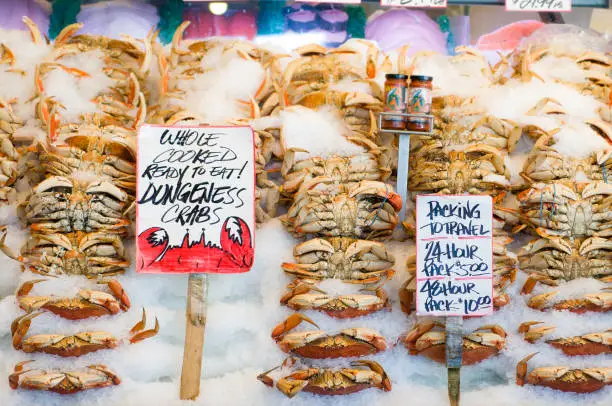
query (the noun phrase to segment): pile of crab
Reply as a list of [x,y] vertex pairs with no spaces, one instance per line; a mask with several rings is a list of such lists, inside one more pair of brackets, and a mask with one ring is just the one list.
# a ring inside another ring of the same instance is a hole
[[[156,319],[154,328],[146,330],[146,315],[143,308],[142,317],[124,338],[102,331],[80,331],[74,334],[53,334],[29,332],[38,329],[36,320],[46,319],[52,325],[54,317],[74,321],[102,317],[107,324],[111,318],[129,310],[130,300],[116,276],[123,273],[131,264],[122,240],[129,234],[131,211],[136,187],[136,131],[146,115],[145,93],[141,90],[146,77],[151,56],[150,37],[141,42],[128,38],[117,40],[91,35],[76,35],[82,24],[69,25],[49,46],[34,24],[27,21],[34,41],[49,47],[49,52],[37,66],[32,79],[35,91],[32,101],[36,118],[45,135],[35,140],[28,150],[38,155],[37,170],[41,179],[18,205],[18,212],[28,227],[30,235],[18,254],[5,244],[7,228],[2,228],[0,247],[6,255],[20,262],[25,275],[37,275],[24,279],[16,294],[17,304],[25,313],[14,320],[11,327],[13,349],[27,354],[44,353],[62,357],[81,357],[93,352],[114,348],[127,342],[135,343],[158,334],[159,326]],[[65,394],[119,384],[121,379],[104,365],[92,365],[84,370],[60,369],[44,370],[25,367],[30,361],[17,363],[9,379],[10,388],[49,391]],[[32,290],[52,278],[55,285],[82,285],[77,293],[32,295]],[[10,114],[10,106],[6,105],[2,111]]]
[[4,84],[0,89],[0,203],[4,205],[9,202],[14,203],[17,199],[17,190],[16,186],[21,182],[26,188],[30,183],[36,181],[37,177],[27,172],[29,161],[32,157],[27,148],[36,137],[28,123],[34,116],[34,105],[33,100],[36,96],[34,82],[35,71],[32,66],[42,62],[49,51],[49,46],[45,43],[36,26],[30,19],[24,16],[23,21],[29,31],[12,31],[4,32],[0,41],[0,82]]
[[[508,249],[514,238],[504,229],[508,215],[503,209],[505,198],[511,189],[510,172],[506,162],[509,153],[513,151],[522,134],[522,126],[510,120],[497,118],[486,111],[477,101],[477,97],[463,97],[455,95],[437,95],[435,91],[432,102],[433,128],[430,134],[411,136],[408,189],[414,200],[418,194],[439,194],[443,195],[462,194],[487,195],[492,196],[494,207],[494,238],[493,255],[495,284],[494,299],[495,308],[503,307],[511,300],[505,290],[514,281],[518,257]],[[410,276],[400,291],[403,309],[409,314],[415,305],[413,301],[415,287],[416,257],[410,256],[407,265]],[[414,211],[404,225],[409,235],[414,235]]]
[[[612,383],[612,368],[597,364],[597,355],[612,353],[612,324],[609,313],[612,309],[612,218],[611,214],[612,194],[609,172],[612,167],[612,78],[612,60],[607,54],[565,46],[562,51],[554,41],[545,44],[536,42],[516,50],[511,58],[514,64],[514,78],[526,83],[539,82],[564,86],[583,95],[594,108],[588,117],[572,115],[572,105],[552,98],[543,98],[527,114],[543,126],[528,125],[525,132],[536,141],[520,173],[524,183],[517,194],[518,209],[505,211],[508,215],[515,216],[519,224],[515,229],[529,232],[535,237],[518,251],[519,268],[528,276],[520,293],[527,295],[526,306],[543,313],[535,320],[526,320],[517,328],[526,341],[535,346],[550,346],[560,351],[569,361],[575,356],[595,357],[595,362],[583,361],[587,368],[572,368],[568,366],[544,366],[527,373],[527,363],[534,355],[528,356],[517,365],[517,384],[541,385],[564,391],[584,393],[592,392]],[[575,327],[570,331],[556,333],[553,312],[566,312],[567,323]],[[579,136],[578,147],[568,148],[564,139]],[[594,325],[594,317],[608,322],[602,330],[601,323]]]
[[[297,159],[294,151],[290,149],[285,156],[281,172],[284,180],[281,191],[292,203],[287,213],[281,216],[281,221],[294,236],[301,239],[310,238],[294,246],[295,262],[282,264],[283,271],[293,278],[281,300],[281,304],[297,311],[321,313],[335,319],[354,319],[390,308],[388,297],[382,286],[393,276],[394,257],[379,240],[388,238],[398,224],[398,213],[402,206],[401,198],[394,192],[392,187],[380,180],[383,176],[378,167],[376,156],[369,154],[346,156],[313,156]],[[372,360],[357,359],[350,362],[350,367],[334,368],[309,366],[308,362],[294,358],[313,359],[360,357],[375,354],[388,348],[387,342],[380,332],[363,326],[357,326],[334,332],[319,330],[291,331],[304,321],[317,327],[314,321],[303,313],[294,313],[271,332],[281,350],[292,355],[283,364],[280,371],[270,370],[260,375],[259,379],[268,386],[275,386],[289,398],[302,391],[326,395],[348,394],[372,387],[387,391],[391,390],[391,381],[380,364]]]

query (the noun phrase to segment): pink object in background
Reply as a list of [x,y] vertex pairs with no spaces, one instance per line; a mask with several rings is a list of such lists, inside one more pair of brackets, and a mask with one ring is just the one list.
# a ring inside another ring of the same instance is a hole
[[489,50],[495,50],[510,51],[517,47],[521,42],[523,38],[528,37],[535,31],[547,24],[542,22],[533,20],[523,20],[502,27],[490,33],[484,35],[479,38],[476,44],[477,48],[484,51]]
[[230,19],[229,28],[229,35],[235,37],[242,37],[246,38],[250,40],[254,38],[257,33],[256,17],[252,11],[243,10],[233,15]]
[[22,21],[22,17],[26,16],[36,23],[42,33],[45,34],[48,32],[50,11],[47,7],[44,7],[35,0],[0,0],[0,28],[10,30],[28,30]]
[[223,15],[214,15],[203,8],[188,8],[184,14],[184,20],[188,20],[192,22],[187,28],[184,35],[184,38],[189,39],[198,39],[217,36],[227,36],[229,32],[229,20]]
[[419,51],[429,50],[438,52],[442,54],[446,54],[446,35],[441,32],[437,23],[427,16],[425,12],[417,10],[399,9],[392,9],[379,13],[375,13],[369,20],[366,25],[365,34],[366,39],[376,41],[381,49],[386,52],[397,49],[405,45],[411,44],[407,55],[411,55]]
[[122,35],[128,35],[137,38],[145,38],[151,29],[157,26],[159,19],[156,7],[143,1],[107,1],[83,6],[77,17],[77,21],[84,24],[83,28],[79,30],[79,34],[85,34],[102,35],[114,38],[121,38]]

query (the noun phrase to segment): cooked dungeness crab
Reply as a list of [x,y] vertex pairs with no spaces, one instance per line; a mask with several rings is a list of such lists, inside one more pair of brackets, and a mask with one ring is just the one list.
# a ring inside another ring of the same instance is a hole
[[574,298],[555,300],[558,291],[549,292],[532,296],[527,303],[529,307],[543,311],[549,310],[566,311],[581,314],[587,312],[607,312],[612,310],[612,292],[604,290],[598,293],[591,293],[578,296]]
[[302,86],[316,82],[323,83],[336,82],[345,78],[362,79],[364,75],[354,67],[338,58],[336,54],[355,54],[356,51],[348,49],[328,49],[316,44],[310,44],[297,48],[294,52],[298,54],[298,57],[291,61],[284,70],[281,84],[283,88],[288,89],[290,85],[297,86]]
[[[565,354],[569,356],[577,356],[607,354],[612,354],[612,328],[606,331],[597,332],[569,337],[565,337],[553,339],[547,339],[545,342],[550,345],[561,350]],[[555,330],[555,326],[543,325],[532,327],[544,323],[539,321],[529,321],[521,324],[518,331],[523,334],[524,339],[531,343],[535,343],[544,336],[550,334]]]
[[115,81],[119,88],[127,80],[132,72],[141,80],[147,75],[152,59],[151,41],[153,33],[144,41],[139,41],[125,35],[121,40],[99,35],[84,34],[80,35],[75,35],[82,27],[82,23],[75,23],[64,28],[56,38],[54,42],[54,55],[57,60],[69,55],[94,51],[98,51],[104,53],[105,74]]
[[25,218],[34,232],[50,233],[80,231],[102,231],[120,235],[126,234],[130,222],[122,213],[127,207],[128,195],[112,183],[105,181],[80,182],[76,179],[55,176],[47,179],[36,186],[25,205]]
[[6,201],[10,192],[11,192],[19,174],[18,163],[20,155],[13,143],[13,135],[17,129],[23,125],[22,121],[14,114],[9,103],[0,98],[0,201]]
[[387,349],[386,339],[376,331],[371,329],[362,327],[345,329],[336,334],[329,334],[321,330],[313,330],[294,332],[289,332],[305,321],[319,328],[311,319],[296,312],[274,328],[271,336],[276,340],[282,351],[295,354],[303,357],[316,359],[346,357],[356,357],[373,354]]
[[390,309],[387,294],[381,286],[377,286],[360,289],[362,293],[346,294],[329,294],[317,287],[315,281],[303,280],[297,280],[288,286],[289,291],[280,299],[281,304],[285,305],[295,310],[315,310],[323,312],[334,318],[351,318],[358,317],[382,310],[384,308]]
[[310,93],[300,99],[295,103],[308,108],[315,109],[325,106],[333,106],[339,111],[342,118],[351,131],[352,135],[357,137],[374,138],[378,130],[376,118],[376,113],[381,112],[384,106],[383,102],[377,98],[367,93],[355,92],[348,92],[332,90],[324,90]]
[[447,152],[440,149],[434,149],[422,148],[411,161],[412,165],[409,180],[409,190],[416,192],[451,194],[460,194],[464,193],[497,195],[509,187],[510,174],[504,163],[504,158],[497,148],[480,144],[466,147],[463,151],[454,150]]
[[612,173],[612,151],[603,151],[593,154],[586,158],[574,158],[560,153],[552,147],[556,141],[552,136],[544,135],[539,138],[528,156],[522,171],[520,175],[530,184],[538,182],[550,182],[562,180],[576,181],[579,176],[590,181],[605,181],[607,174]]
[[610,277],[612,273],[612,243],[609,239],[597,237],[591,237],[586,239],[576,239],[572,242],[562,238],[542,238],[532,241],[522,248],[518,253],[520,269],[531,275],[523,287],[522,293],[531,293],[537,281],[541,281],[554,286],[557,280],[570,280],[587,277],[600,278]]
[[353,186],[317,184],[302,190],[296,195],[294,203],[289,209],[287,214],[281,217],[281,221],[295,234],[314,234],[333,237],[338,236],[372,239],[389,236],[393,231],[399,220],[397,214],[402,206],[401,197],[393,191],[392,187],[381,182],[371,181],[362,181]]
[[[423,355],[428,358],[439,363],[444,363],[446,359],[445,349],[446,333],[443,329],[445,324],[431,321],[416,324],[412,330],[407,334],[404,340],[404,344],[409,350],[411,355]],[[496,355],[505,347],[506,337],[506,333],[502,327],[495,325],[487,325],[479,328],[463,337],[463,344],[462,361],[463,365],[470,365],[478,363],[492,356]]]
[[318,238],[311,239],[299,244],[294,247],[293,254],[298,263],[282,263],[282,269],[286,272],[301,278],[322,279],[332,278],[361,283],[371,283],[380,281],[382,277],[386,276],[394,264],[395,259],[382,243],[373,241],[355,239],[343,237],[333,237],[328,239]]
[[55,233],[49,234],[33,233],[21,250],[21,255],[16,255],[4,242],[6,234],[5,228],[0,228],[0,249],[8,256],[22,263],[24,268],[38,274],[45,275],[73,274],[82,275],[92,278],[102,276],[109,276],[123,273],[130,264],[120,235],[101,232],[86,233],[82,232],[76,232],[65,234]]
[[575,369],[565,366],[555,366],[535,368],[531,372],[527,373],[527,362],[537,354],[534,353],[521,360],[517,366],[516,375],[516,384],[522,386],[527,384],[547,387],[565,392],[585,393],[589,393],[597,391],[608,385],[612,384],[612,368],[606,367]]
[[71,394],[86,390],[106,387],[114,385],[119,385],[121,382],[120,378],[103,365],[90,365],[86,369],[73,371],[51,370],[23,369],[24,365],[34,361],[25,361],[17,364],[8,379],[10,387],[14,390],[18,389],[29,390],[48,391],[63,394]]
[[484,106],[476,104],[476,97],[464,98],[453,95],[435,97],[432,101],[432,109],[434,116],[434,126],[431,137],[420,136],[415,138],[415,142],[411,146],[411,152],[417,152],[423,145],[437,148],[484,144],[502,151],[513,152],[522,134],[522,127],[517,123],[507,119],[501,119],[488,114]]
[[45,281],[43,279],[26,281],[20,286],[16,294],[19,307],[29,313],[41,310],[48,311],[68,320],[76,320],[107,315],[118,314],[121,310],[126,311],[130,308],[130,301],[128,296],[119,282],[114,279],[104,282],[108,287],[111,293],[88,289],[80,289],[77,297],[64,297],[52,295],[44,296],[28,296],[35,284]]
[[284,160],[281,169],[281,174],[285,179],[281,191],[285,195],[292,195],[298,191],[303,184],[310,184],[312,180],[316,180],[328,183],[335,183],[350,184],[357,183],[363,180],[379,181],[387,179],[391,172],[390,168],[381,167],[381,160],[375,153],[367,153],[351,156],[312,157],[295,162],[295,152],[309,152],[290,147],[284,154]]
[[578,183],[568,183],[558,182],[549,184],[538,183],[523,192],[519,193],[517,197],[520,203],[520,218],[525,227],[530,226],[538,229],[546,235],[579,238],[594,236],[607,237],[612,235],[612,221],[609,217],[609,208],[612,204],[612,185],[604,182]]
[[[67,336],[58,334],[41,334],[25,337],[30,327],[32,319],[43,313],[41,312],[35,312],[17,318],[11,326],[13,348],[28,353],[38,352],[57,355],[63,357],[76,357],[100,350],[116,348],[123,340],[116,338],[109,333],[100,331],[92,332],[81,332],[74,335]],[[131,330],[128,342],[133,344],[154,336],[159,332],[159,324],[156,317],[154,329],[144,330],[146,323],[146,315],[143,308],[143,313],[142,320],[135,324]]]
[[[391,390],[391,382],[381,365],[374,361],[368,360],[351,361],[351,368],[345,368],[335,369],[311,367],[300,368],[281,378],[276,383],[276,388],[290,398],[302,391],[320,395],[344,395],[354,393],[372,387],[387,391]],[[280,366],[259,375],[258,379],[269,387],[274,387],[274,381],[269,374],[279,368],[291,367],[295,362],[291,357]]]
[[64,144],[52,145],[39,144],[39,157],[42,168],[51,176],[71,176],[76,172],[90,172],[99,178],[106,178],[120,188],[124,189],[129,193],[134,193],[136,185],[135,142],[135,136],[126,137],[103,132],[106,131],[93,125],[92,125],[78,130],[84,135],[76,135],[68,137],[63,140]]
[[[530,46],[525,49],[516,50],[512,56],[514,71],[513,77],[518,77],[524,82],[529,82],[536,78],[545,83],[544,78],[535,71],[546,72],[551,63],[582,70],[582,76],[573,74],[571,81],[565,77],[556,77],[546,78],[556,82],[571,86],[584,93],[590,94],[602,100],[609,98],[612,81],[609,77],[611,66],[610,58],[602,52],[589,51],[582,53],[574,52],[565,48],[561,51],[560,47],[544,46]],[[541,67],[536,65],[541,63]]]

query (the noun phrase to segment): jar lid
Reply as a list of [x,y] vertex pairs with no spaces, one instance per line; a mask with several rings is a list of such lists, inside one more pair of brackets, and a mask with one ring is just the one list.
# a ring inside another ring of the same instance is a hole
[[386,79],[408,79],[408,76],[404,74],[387,74],[385,75]]
[[410,80],[413,81],[432,81],[433,79],[433,77],[428,76],[414,75],[412,76],[410,76]]

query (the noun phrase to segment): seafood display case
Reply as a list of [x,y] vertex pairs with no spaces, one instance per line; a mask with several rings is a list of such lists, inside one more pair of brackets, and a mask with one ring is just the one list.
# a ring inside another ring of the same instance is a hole
[[[205,405],[458,405],[459,399],[448,396],[454,384],[463,405],[608,406],[612,405],[612,11],[608,0],[574,0],[568,13],[546,11],[508,12],[500,0],[449,1],[444,8],[387,7],[380,1],[345,2],[128,0],[0,1],[0,245],[3,267],[0,277],[0,406],[113,404],[142,406]],[[231,262],[256,246],[250,273],[208,276],[207,320],[199,394],[195,400],[180,400],[181,366],[186,334],[185,321],[187,275],[139,273],[136,239],[139,129],[145,124],[161,126],[250,126],[255,142],[255,215],[257,227],[253,240],[241,238],[244,226],[222,223],[219,247],[203,229],[186,227],[184,245],[171,247],[169,234],[156,229],[137,237],[154,262],[169,246],[176,258],[192,255],[191,247]],[[490,315],[464,317],[455,345],[447,327],[457,320],[417,313],[418,281],[416,201],[420,195],[484,195],[492,198]],[[448,349],[460,350],[460,382],[447,379]]]

